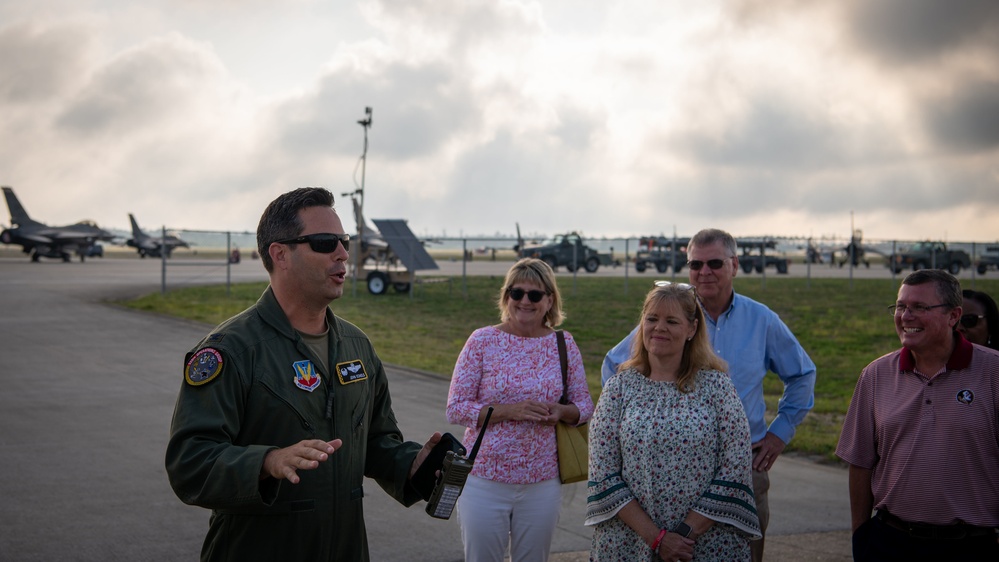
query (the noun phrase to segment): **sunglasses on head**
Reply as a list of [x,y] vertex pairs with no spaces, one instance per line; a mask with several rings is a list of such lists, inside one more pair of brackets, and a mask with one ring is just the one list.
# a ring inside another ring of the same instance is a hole
[[670,281],[658,280],[653,282],[655,287],[660,287],[675,286],[683,290],[695,291],[695,287],[693,285],[686,283],[677,283]]
[[960,321],[961,325],[967,328],[973,328],[977,326],[980,319],[984,319],[985,315],[965,314],[961,316]]
[[338,246],[342,244],[345,251],[349,251],[349,244],[350,238],[349,234],[317,233],[294,238],[276,241],[272,243],[291,244],[308,243],[312,251],[326,254],[335,252]]
[[520,288],[508,288],[507,292],[510,298],[514,301],[520,301],[526,294],[530,302],[537,303],[541,301],[543,297],[547,295],[546,292],[538,290],[530,290],[526,291]]
[[702,269],[705,264],[712,270],[717,270],[722,268],[726,260],[720,259],[712,259],[706,261],[698,260],[694,260],[688,261],[688,267],[692,270],[696,271]]

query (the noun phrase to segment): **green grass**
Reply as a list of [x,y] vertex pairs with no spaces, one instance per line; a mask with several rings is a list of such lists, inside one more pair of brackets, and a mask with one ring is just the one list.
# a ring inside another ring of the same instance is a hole
[[[813,279],[767,279],[765,289],[758,279],[736,278],[736,291],[771,306],[793,331],[818,367],[814,408],[787,449],[835,461],[833,453],[856,380],[863,367],[872,360],[900,346],[886,306],[894,302],[899,281],[883,280],[853,280]],[[417,284],[414,298],[393,292],[375,297],[360,287],[355,297],[349,285],[343,298],[333,303],[335,313],[359,326],[369,335],[382,359],[388,363],[449,375],[468,335],[477,328],[499,322],[495,301],[502,279],[498,277],[469,277],[465,283],[458,277],[447,283]],[[600,365],[604,354],[635,326],[649,281],[630,279],[627,291],[623,278],[559,278],[567,318],[562,327],[571,332],[580,347],[594,399],[600,394]],[[192,319],[214,325],[253,304],[267,285],[263,283],[234,285],[228,298],[222,285],[180,289],[164,295],[152,294],[123,304],[133,308]],[[767,376],[764,388],[769,412],[774,413],[783,388],[777,376]],[[999,280],[978,279],[974,288],[999,295]]]

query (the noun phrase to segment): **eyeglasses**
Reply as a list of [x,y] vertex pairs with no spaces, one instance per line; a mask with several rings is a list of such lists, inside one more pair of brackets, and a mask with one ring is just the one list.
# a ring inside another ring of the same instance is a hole
[[908,311],[916,316],[922,316],[932,309],[944,307],[949,307],[952,305],[946,304],[940,304],[928,306],[924,305],[912,305],[910,306],[902,304],[895,304],[888,307],[889,312],[893,315],[901,315]]
[[712,270],[717,270],[722,268],[726,260],[722,259],[712,259],[707,261],[695,260],[688,261],[688,267],[692,270],[696,271],[702,269],[705,264]]
[[966,328],[975,328],[978,324],[980,320],[985,318],[985,315],[965,314],[960,317],[960,324]]
[[669,281],[661,280],[654,281],[654,287],[660,287],[675,286],[683,290],[695,291],[695,287],[693,285],[686,283],[676,283]]
[[273,243],[290,244],[308,243],[312,251],[326,254],[335,252],[338,246],[342,244],[345,251],[349,251],[349,244],[350,238],[349,234],[317,233],[291,239],[274,241]]
[[541,301],[544,296],[548,295],[548,292],[537,290],[530,290],[526,291],[520,288],[508,288],[507,293],[512,301],[520,301],[526,294],[530,303],[537,303]]

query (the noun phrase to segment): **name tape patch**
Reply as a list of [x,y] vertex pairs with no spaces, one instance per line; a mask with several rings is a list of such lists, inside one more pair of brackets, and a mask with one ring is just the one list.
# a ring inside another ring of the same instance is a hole
[[339,379],[341,384],[348,384],[366,380],[368,376],[360,359],[338,363],[335,370]]

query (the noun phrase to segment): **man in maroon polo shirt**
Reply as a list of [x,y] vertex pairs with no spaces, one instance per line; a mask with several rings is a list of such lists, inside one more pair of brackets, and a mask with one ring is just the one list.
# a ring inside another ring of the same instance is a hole
[[873,361],[861,373],[846,417],[836,454],[848,463],[854,561],[936,560],[999,561],[999,544],[995,528],[999,527],[999,352],[969,343],[955,328],[963,312],[959,280],[940,270],[919,270],[904,279],[895,305],[890,307],[903,348]]

